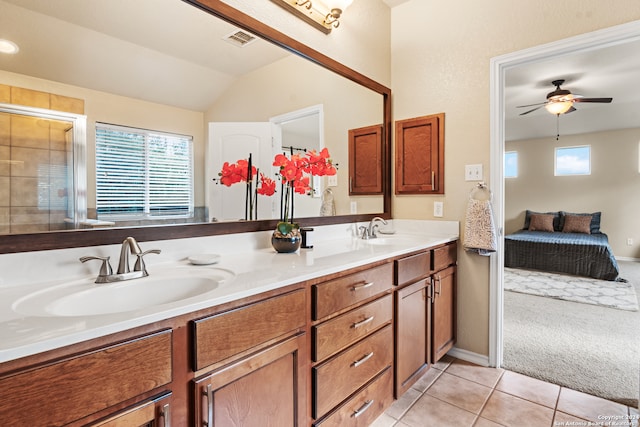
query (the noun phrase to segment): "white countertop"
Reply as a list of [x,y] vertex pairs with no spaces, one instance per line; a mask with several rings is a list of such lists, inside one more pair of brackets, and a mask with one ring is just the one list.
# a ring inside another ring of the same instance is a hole
[[[459,236],[458,223],[449,221],[396,221],[392,222],[397,234],[380,236],[385,244],[374,244],[345,234],[345,227],[315,227],[313,249],[303,249],[291,254],[279,254],[266,245],[270,232],[250,233],[254,236],[235,235],[141,243],[143,250],[161,246],[164,255],[146,264],[151,278],[160,277],[170,272],[172,276],[189,273],[226,277],[225,281],[214,290],[198,296],[178,301],[125,312],[84,316],[47,316],[27,315],[14,310],[16,301],[34,293],[69,280],[94,281],[100,262],[91,263],[94,274],[88,274],[78,266],[78,249],[20,254],[0,255],[0,267],[7,267],[0,277],[0,319],[0,363],[110,334],[272,290],[289,285],[456,240]],[[31,281],[23,282],[20,268],[39,267],[27,258],[36,254],[44,261],[54,256],[64,258],[56,261],[55,265],[71,265],[83,274],[63,278],[60,271],[41,271],[40,275],[28,274]],[[186,254],[217,253],[221,255],[218,263],[211,265],[191,265],[186,259]],[[110,253],[115,259],[114,245],[95,248],[81,248],[84,255]],[[145,279],[136,279],[126,283],[132,285]],[[55,280],[46,280],[45,277],[59,277]],[[153,260],[152,254],[144,259]],[[176,286],[181,285],[176,278]]]

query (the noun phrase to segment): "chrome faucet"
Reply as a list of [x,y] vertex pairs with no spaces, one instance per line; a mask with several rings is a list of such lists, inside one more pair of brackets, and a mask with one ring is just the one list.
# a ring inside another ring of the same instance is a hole
[[138,255],[142,252],[136,240],[132,237],[128,237],[122,242],[118,266],[117,273],[118,274],[130,273],[129,260],[130,254]]
[[[142,252],[136,240],[132,237],[128,237],[122,242],[117,272],[114,274],[109,261],[111,257],[89,256],[80,257],[81,262],[97,259],[102,261],[102,265],[98,276],[95,283],[108,283],[134,279],[148,276],[143,257],[150,253],[158,254],[162,251],[158,249],[154,249]],[[131,254],[136,255],[137,259],[134,265],[133,271],[130,270],[129,259]]]
[[379,228],[379,224],[376,223],[380,221],[383,225],[387,225],[387,221],[380,217],[374,217],[370,222],[368,228],[368,232],[369,238],[376,238],[377,236],[377,229]]

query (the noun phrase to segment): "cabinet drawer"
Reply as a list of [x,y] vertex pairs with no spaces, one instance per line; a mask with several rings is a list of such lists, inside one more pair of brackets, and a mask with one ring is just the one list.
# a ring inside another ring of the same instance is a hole
[[313,320],[317,320],[345,308],[385,291],[391,287],[393,271],[393,267],[390,263],[380,266],[319,284],[312,287],[313,299]]
[[4,397],[0,400],[0,417],[6,425],[40,426],[44,425],[53,426],[64,425],[92,414],[172,382],[172,331],[165,331],[155,334],[79,355],[39,368],[22,373],[0,380],[0,388]]
[[314,394],[314,418],[318,418],[330,410],[373,378],[392,363],[393,355],[393,338],[392,327],[389,325],[346,350],[335,357],[320,365],[313,368]]
[[456,263],[457,259],[457,247],[456,243],[451,243],[439,248],[433,249],[433,260],[432,271],[438,271]]
[[319,361],[335,353],[341,349],[362,338],[392,319],[392,295],[386,296],[362,306],[312,328],[314,341],[313,356],[314,354],[314,361]]
[[425,252],[406,257],[395,261],[395,285],[400,285],[412,282],[429,275],[431,264],[431,254],[429,250]]
[[196,371],[236,355],[245,353],[252,348],[276,338],[280,337],[305,325],[305,290],[298,290],[293,292],[275,297],[227,312],[194,321],[195,369]]
[[365,427],[370,425],[393,403],[392,387],[393,381],[392,368],[387,368],[382,374],[369,385],[343,404],[333,413],[319,423],[314,424],[315,427]]

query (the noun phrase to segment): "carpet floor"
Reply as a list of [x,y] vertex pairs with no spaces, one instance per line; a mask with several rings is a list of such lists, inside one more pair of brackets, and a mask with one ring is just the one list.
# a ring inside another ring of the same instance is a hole
[[[640,382],[640,312],[622,310],[514,292],[504,291],[504,343],[503,368],[630,406],[638,406]],[[636,293],[640,295],[640,263],[627,261],[619,262],[621,275],[635,286]]]

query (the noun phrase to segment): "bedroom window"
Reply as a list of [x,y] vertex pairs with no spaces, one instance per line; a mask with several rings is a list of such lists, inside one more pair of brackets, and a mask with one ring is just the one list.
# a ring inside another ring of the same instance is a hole
[[572,147],[557,147],[555,150],[555,176],[588,175],[591,173],[590,166],[590,146],[576,146]]
[[170,217],[192,217],[194,209],[193,184],[193,150],[192,137],[100,123],[96,123],[96,206],[98,217],[104,219],[154,219]]
[[505,152],[504,161],[504,172],[505,178],[516,178],[518,175],[518,154],[515,150],[510,152]]

